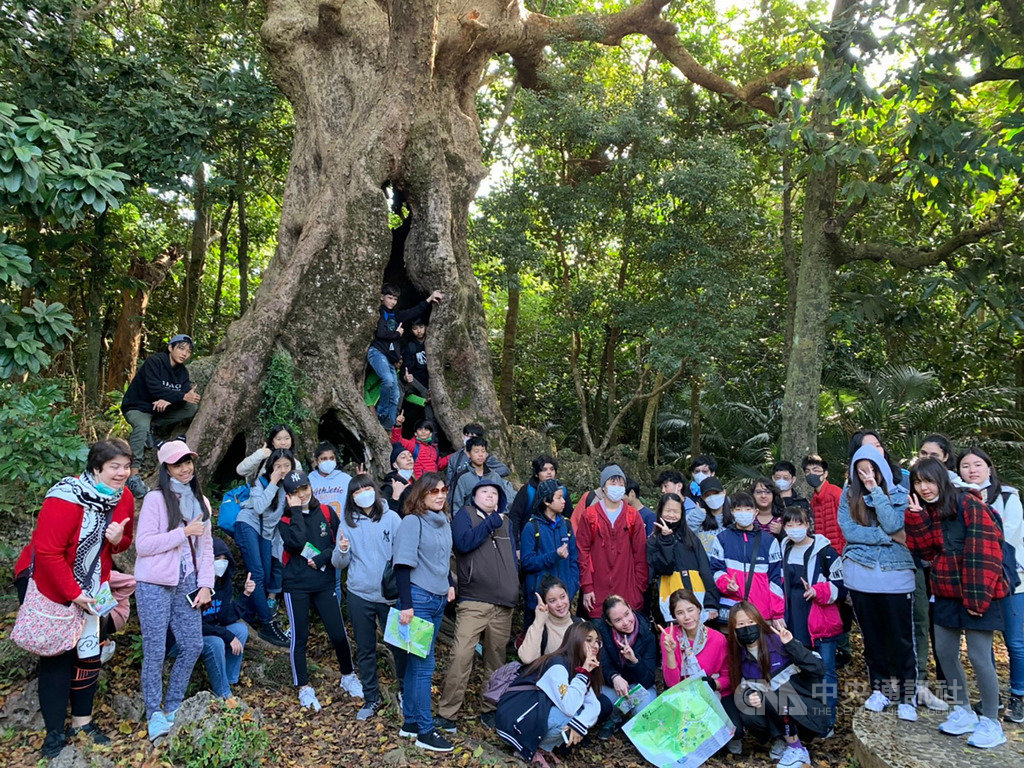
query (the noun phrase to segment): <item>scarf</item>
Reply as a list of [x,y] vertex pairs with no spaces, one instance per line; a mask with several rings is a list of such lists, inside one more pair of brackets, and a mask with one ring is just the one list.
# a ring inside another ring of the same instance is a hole
[[46,498],[56,498],[80,506],[82,510],[82,520],[77,548],[72,568],[73,577],[85,593],[93,597],[101,586],[101,568],[93,568],[101,553],[106,527],[113,511],[121,499],[122,491],[118,491],[111,495],[104,495],[97,490],[91,473],[86,472],[79,476],[63,478],[46,492]]
[[203,513],[202,507],[199,501],[195,496],[190,484],[184,484],[174,478],[170,478],[170,490],[179,498],[179,509],[183,520],[187,523],[201,517]]
[[[696,635],[691,646],[692,652],[696,655],[702,652],[708,639],[708,634],[707,627],[702,623],[699,622]],[[686,645],[690,645],[688,637],[683,630],[680,630],[682,636],[681,639]]]

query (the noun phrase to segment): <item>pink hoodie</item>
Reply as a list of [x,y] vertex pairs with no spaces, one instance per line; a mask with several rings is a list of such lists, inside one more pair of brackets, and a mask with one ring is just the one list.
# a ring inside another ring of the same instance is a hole
[[[175,529],[168,531],[167,508],[162,494],[158,491],[152,491],[146,494],[138,517],[135,538],[137,556],[134,575],[136,580],[164,586],[177,586],[179,579],[182,556],[190,557],[188,539],[184,532],[184,523]],[[197,586],[213,589],[214,581],[211,519],[207,521],[203,534],[192,538],[192,543],[195,548]],[[202,502],[210,509],[209,501],[204,497]]]
[[[713,628],[707,628],[708,636],[704,647],[696,656],[697,663],[707,676],[716,677],[717,691],[720,697],[730,695],[733,687],[729,679],[728,644],[726,636]],[[663,676],[666,687],[672,687],[681,681],[683,663],[680,643],[689,643],[682,629],[676,624],[672,624],[670,630],[676,643],[674,653],[676,661],[676,669],[665,667],[666,652],[663,646]]]

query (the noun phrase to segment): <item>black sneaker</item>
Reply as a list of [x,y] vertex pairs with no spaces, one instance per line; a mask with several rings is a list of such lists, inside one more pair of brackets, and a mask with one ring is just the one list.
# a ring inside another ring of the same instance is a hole
[[107,735],[92,722],[90,722],[80,727],[72,727],[68,728],[65,734],[66,741],[71,741],[80,733],[86,734],[95,744],[104,745],[109,744],[111,740]]
[[433,722],[434,728],[437,729],[442,730],[448,733],[457,733],[457,725],[455,721],[439,716],[434,717]]
[[598,739],[602,741],[607,741],[611,739],[618,727],[619,723],[609,718],[601,726],[598,732]]
[[839,670],[844,668],[852,662],[852,657],[851,652],[841,649],[836,651],[836,669]]
[[398,735],[402,738],[415,738],[418,734],[418,726],[414,723],[406,721],[402,725]]
[[1003,719],[1008,722],[1019,723],[1024,723],[1024,698],[1011,694],[1008,701],[1008,705],[1004,713]]
[[264,624],[259,630],[258,634],[260,638],[278,647],[290,647],[290,641],[275,620],[268,624]]
[[[983,716],[982,707],[982,701],[977,701],[972,704],[972,709],[974,713],[981,717]],[[998,704],[997,712],[1003,711],[1005,707],[1004,699],[1000,696]]]
[[50,759],[57,757],[66,745],[65,733],[55,730],[47,732],[41,749],[41,754],[43,758]]
[[415,746],[431,751],[440,752],[451,752],[454,748],[452,744],[440,734],[436,728],[428,732],[419,734],[415,742]]
[[483,725],[492,730],[496,730],[495,715],[494,711],[482,713],[480,716],[480,721]]

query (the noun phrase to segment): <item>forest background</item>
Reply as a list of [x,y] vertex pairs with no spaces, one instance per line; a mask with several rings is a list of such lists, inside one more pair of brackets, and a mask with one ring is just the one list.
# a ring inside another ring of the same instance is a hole
[[[1024,11],[1020,2],[682,2],[638,3],[676,25],[675,45],[659,31],[617,38],[609,29],[630,2],[529,0],[526,10],[574,22],[544,41],[542,66],[527,68],[513,54],[490,57],[475,88],[481,161],[488,172],[470,209],[466,240],[486,324],[468,330],[488,346],[498,419],[482,416],[525,480],[528,454],[551,447],[580,464],[580,485],[603,458],[617,457],[649,483],[654,466],[686,467],[692,453],[714,454],[728,486],[815,448],[842,472],[848,436],[861,426],[877,428],[896,457],[910,457],[928,431],[986,446],[1009,481],[1024,482],[1024,325],[1021,190]],[[251,307],[276,256],[295,128],[294,107],[279,90],[259,32],[268,11],[261,3],[190,0],[1,0],[0,24],[0,513],[8,531],[24,531],[49,483],[81,466],[88,441],[127,431],[117,407],[137,364],[176,332],[190,333],[197,342],[194,376],[202,385],[219,357],[246,340],[226,330]],[[306,395],[323,373],[302,361],[299,346],[279,342],[256,377],[259,406],[226,441],[209,478],[224,488],[235,464],[277,420],[297,424],[307,451],[320,436],[342,443],[349,461],[362,461],[360,427],[345,408]],[[396,186],[381,186],[378,204],[389,225],[389,256],[370,275],[354,260],[345,279],[318,286],[324,298],[358,294],[363,323],[353,332],[312,298],[300,310],[307,321],[369,345],[377,284],[392,277],[407,287],[404,305],[439,285],[410,282],[401,265],[416,210]],[[442,420],[445,441],[459,438],[451,408]],[[24,543],[20,536],[2,541],[4,561]],[[467,10],[463,30],[484,23]]]

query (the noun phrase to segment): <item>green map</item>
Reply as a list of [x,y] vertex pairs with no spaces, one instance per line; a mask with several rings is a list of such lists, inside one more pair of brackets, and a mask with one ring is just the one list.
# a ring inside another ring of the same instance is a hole
[[703,680],[691,677],[666,691],[626,723],[622,730],[649,762],[662,768],[697,768],[724,746],[732,737],[735,729],[717,697]]
[[384,634],[385,642],[414,654],[422,658],[427,656],[433,639],[434,631],[433,623],[418,617],[414,616],[409,625],[400,625],[400,612],[392,607],[389,611]]

